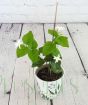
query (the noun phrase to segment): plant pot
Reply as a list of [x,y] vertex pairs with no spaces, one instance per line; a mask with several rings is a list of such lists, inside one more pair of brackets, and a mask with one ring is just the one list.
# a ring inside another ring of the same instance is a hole
[[36,69],[35,73],[35,77],[37,82],[38,88],[39,86],[40,93],[42,97],[48,99],[52,99],[58,95],[62,87],[62,80],[63,72],[61,76],[61,77],[56,80],[52,81],[47,81],[40,79],[37,75],[39,71],[46,67],[48,67],[48,64],[47,64],[45,65],[44,65],[41,67],[37,69]]

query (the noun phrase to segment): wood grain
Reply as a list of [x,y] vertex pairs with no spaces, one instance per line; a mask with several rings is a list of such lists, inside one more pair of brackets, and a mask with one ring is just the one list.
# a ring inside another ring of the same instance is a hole
[[[36,23],[53,23],[54,19],[55,10],[56,0],[36,0],[38,1],[34,0],[22,0],[24,1],[19,0],[19,3],[18,0],[1,0],[0,3],[0,22],[3,23],[33,23],[31,22]],[[76,0],[78,1],[72,0],[60,0],[59,3],[57,17],[57,22],[64,22],[62,23],[69,22],[87,22],[88,20],[88,1],[86,0]]]
[[[21,37],[27,32],[31,30],[32,32],[33,30],[34,37],[38,40],[39,46],[43,46],[42,45],[44,42],[44,32],[45,34],[46,40],[51,40],[52,38],[52,36],[48,34],[47,35],[48,28],[53,28],[53,24],[24,24],[22,29],[22,24],[0,24],[0,105],[25,105],[51,105],[50,101],[45,100],[41,98],[39,93],[35,78],[34,77],[34,73],[35,69],[32,68],[30,60],[26,56],[22,58],[20,58],[16,60],[15,47],[14,45],[15,41],[19,39],[21,33]],[[88,53],[87,48],[88,43],[87,39],[88,39],[87,35],[88,31],[87,32],[88,28],[87,24],[84,23],[80,24],[75,23],[73,24],[66,24],[68,25],[62,24],[57,24],[57,26],[60,26],[64,27],[64,30],[60,31],[61,33],[65,34],[68,38],[70,46],[69,48],[62,48],[59,46],[58,46],[60,50],[62,53],[63,58],[62,62],[62,66],[64,70],[63,82],[63,86],[62,90],[58,96],[54,99],[53,100],[53,105],[85,105],[83,104],[87,105],[88,101],[88,80],[84,74],[84,68],[85,68],[87,72],[88,65],[87,64],[87,57]],[[80,55],[82,62],[80,60],[79,55]],[[84,67],[83,68],[82,61],[84,65]],[[21,31],[21,29],[22,30],[22,34]],[[71,38],[70,36],[71,34]]]
[[12,28],[12,24],[2,24],[0,30],[0,104],[4,105],[8,105],[10,91],[11,89],[12,77],[14,69],[15,61],[16,58],[15,53],[15,45],[13,41],[12,43],[12,39],[16,39],[17,40],[20,34],[21,26],[21,24],[14,24]]
[[88,73],[88,59],[86,58],[88,55],[88,48],[87,50],[88,43],[88,39],[87,41],[88,37],[88,25],[84,23],[82,24],[78,23],[78,24],[73,23],[75,24],[67,24],[69,31],[74,42],[78,50],[78,52],[80,56],[84,66],[86,72]]

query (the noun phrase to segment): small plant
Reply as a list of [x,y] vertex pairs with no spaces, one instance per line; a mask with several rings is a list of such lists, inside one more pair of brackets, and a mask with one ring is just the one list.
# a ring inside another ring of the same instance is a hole
[[49,64],[49,70],[55,73],[59,73],[63,71],[62,67],[61,66],[61,61],[62,57],[60,51],[57,46],[58,45],[64,47],[69,47],[68,40],[68,38],[67,37],[62,35],[61,33],[56,30],[52,29],[50,29],[49,28],[48,33],[53,36],[53,39],[50,41],[46,41],[42,47],[38,48],[38,44],[33,35],[32,31],[30,31],[27,33],[22,37],[22,41],[18,47],[17,46],[16,53],[18,58],[21,57],[26,56],[24,55],[28,55],[28,56],[32,62],[32,67],[39,67],[46,63]]

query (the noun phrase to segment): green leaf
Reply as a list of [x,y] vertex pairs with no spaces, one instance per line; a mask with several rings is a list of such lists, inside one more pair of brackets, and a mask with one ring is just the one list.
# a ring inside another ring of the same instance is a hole
[[57,56],[60,55],[61,56],[60,52],[58,48],[55,48],[52,53],[53,56]]
[[19,49],[19,46],[16,50],[16,54],[18,58],[23,56],[27,54],[28,53],[28,49],[25,45],[21,44]]
[[52,35],[54,37],[58,37],[59,36],[58,31],[57,31],[53,29],[48,29],[48,33]]
[[24,43],[28,45],[31,44],[29,43],[33,41],[33,35],[32,31],[29,31],[29,32],[25,34],[22,38],[23,43]]
[[55,73],[59,73],[63,72],[63,70],[61,66],[61,61],[59,61],[55,63],[55,61],[51,61],[50,66],[51,64],[51,70]]
[[51,54],[46,56],[45,57],[44,59],[46,62],[51,61],[53,60],[53,56]]
[[32,49],[36,49],[38,45],[35,39],[34,41],[33,39],[32,43],[31,41],[28,47]]
[[28,47],[32,49],[36,49],[38,45],[35,39],[34,39],[32,31],[29,31],[28,33],[23,36],[22,40],[24,44],[28,45]]
[[53,42],[49,41],[45,43],[43,47],[43,53],[45,56],[51,54],[52,54],[53,50],[57,47],[56,46]]
[[43,49],[43,47],[40,47],[39,49],[39,53],[42,53]]
[[32,67],[39,67],[43,65],[44,64],[44,60],[40,58],[37,62],[33,62],[32,65]]
[[28,54],[29,58],[33,61],[31,62],[37,62],[39,59],[39,51],[36,49],[32,49],[34,50],[29,50]]
[[69,39],[65,36],[61,36],[57,37],[54,41],[55,43],[64,47],[69,47],[68,40]]

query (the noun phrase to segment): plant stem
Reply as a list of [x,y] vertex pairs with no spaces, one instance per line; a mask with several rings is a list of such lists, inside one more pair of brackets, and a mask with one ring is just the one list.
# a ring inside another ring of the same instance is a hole
[[49,65],[50,77],[51,75],[51,70],[50,65],[51,65],[49,61]]

